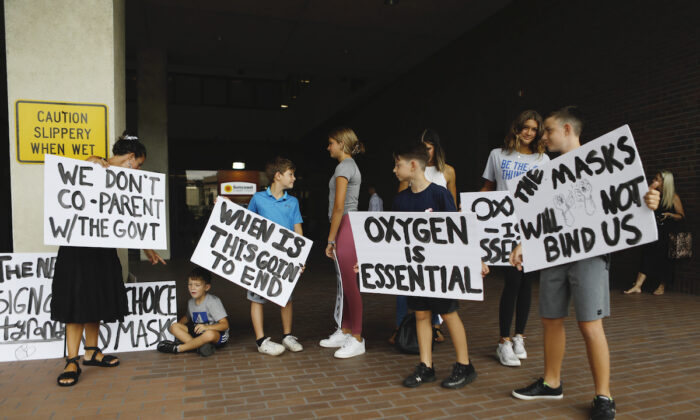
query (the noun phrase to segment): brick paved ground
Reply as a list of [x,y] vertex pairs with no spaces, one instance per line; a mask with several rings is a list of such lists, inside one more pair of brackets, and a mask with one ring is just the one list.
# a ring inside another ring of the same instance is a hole
[[[534,295],[527,344],[529,357],[520,368],[504,368],[493,358],[497,336],[497,306],[502,282],[497,272],[487,280],[485,303],[463,303],[459,311],[467,328],[471,357],[480,377],[472,384],[458,391],[443,390],[437,382],[411,390],[399,385],[417,361],[417,356],[400,355],[385,342],[393,326],[393,298],[375,295],[364,295],[367,354],[350,360],[334,360],[332,350],[319,348],[316,342],[332,331],[331,314],[335,287],[329,263],[318,261],[311,265],[295,296],[295,332],[305,346],[305,352],[272,357],[256,353],[244,293],[231,285],[220,283],[214,285],[230,313],[233,334],[230,344],[209,359],[194,354],[168,355],[151,352],[120,353],[123,365],[115,369],[85,368],[77,387],[60,389],[54,382],[64,363],[59,359],[0,364],[0,418],[57,418],[74,417],[107,418],[316,418],[367,419],[384,417],[419,419],[448,418],[586,418],[593,390],[583,343],[573,321],[567,321],[568,342],[563,371],[565,399],[555,402],[522,402],[509,397],[511,389],[527,384],[541,375],[543,368],[541,327],[536,315],[536,291]],[[618,405],[619,418],[700,418],[700,296],[669,294],[658,298],[650,295],[623,296],[616,292],[612,296],[613,317],[605,322],[612,353],[612,389]],[[166,280],[183,271],[184,262],[164,268],[137,267],[140,280]],[[454,357],[450,342],[436,346],[434,360],[439,378],[447,376]],[[266,307],[267,332],[279,340],[279,311],[271,304]],[[184,279],[177,278],[180,285],[184,292]]]

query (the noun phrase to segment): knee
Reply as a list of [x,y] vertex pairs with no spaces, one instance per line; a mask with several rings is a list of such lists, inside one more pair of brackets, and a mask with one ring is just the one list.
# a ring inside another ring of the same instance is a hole
[[180,328],[179,328],[181,324],[177,323],[173,323],[169,328],[169,332],[173,334],[175,334],[175,332],[180,330]]
[[202,335],[204,339],[208,342],[215,342],[219,340],[220,334],[216,331],[210,330],[206,330]]
[[563,323],[564,319],[562,318],[541,318],[544,329],[548,329],[563,328]]
[[418,322],[423,322],[427,321],[429,322],[431,318],[431,312],[429,311],[416,311],[415,314],[417,323]]
[[603,327],[602,320],[597,320],[593,321],[585,321],[579,322],[579,328],[585,340],[586,339],[593,339],[597,337],[604,336],[604,331]]

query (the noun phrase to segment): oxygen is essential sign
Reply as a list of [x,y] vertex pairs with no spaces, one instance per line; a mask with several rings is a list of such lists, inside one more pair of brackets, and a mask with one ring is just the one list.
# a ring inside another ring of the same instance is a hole
[[476,225],[476,217],[472,214],[449,212],[350,212],[349,214],[358,260],[360,283],[360,291],[370,293],[459,299],[466,300],[483,300],[483,283],[481,275],[481,251],[479,247],[479,232]]
[[107,157],[108,147],[108,114],[106,105],[98,104],[18,100],[15,104],[16,130],[16,146],[17,160],[21,163],[44,163],[44,155],[49,154],[84,160],[90,156],[96,156]]

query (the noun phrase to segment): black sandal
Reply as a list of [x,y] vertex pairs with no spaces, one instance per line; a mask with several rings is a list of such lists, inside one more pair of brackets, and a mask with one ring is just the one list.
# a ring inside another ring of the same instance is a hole
[[[77,356],[73,358],[66,359],[66,364],[64,370],[69,364],[73,363],[77,368],[77,372],[73,372],[71,371],[62,373],[58,376],[57,381],[58,385],[62,387],[67,387],[75,385],[78,381],[79,377],[81,373],[81,369],[77,361],[81,357]],[[65,383],[61,382],[61,381],[66,379],[72,379],[72,382]]]
[[[93,354],[90,360],[84,359],[83,361],[83,365],[88,366],[111,367],[115,367],[119,365],[120,361],[115,356],[107,355],[103,355],[102,361],[98,361],[95,359],[98,352],[102,354],[102,350],[98,347],[84,347],[85,350],[93,350]],[[114,360],[118,361],[115,363],[109,363]]]

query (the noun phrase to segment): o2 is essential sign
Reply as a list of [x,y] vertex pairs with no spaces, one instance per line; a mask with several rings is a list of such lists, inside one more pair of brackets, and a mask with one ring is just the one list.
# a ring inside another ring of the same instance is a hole
[[492,191],[486,192],[460,193],[460,199],[462,211],[474,214],[477,218],[481,236],[480,245],[482,252],[482,260],[486,265],[503,266],[510,265],[509,258],[511,251],[519,242],[519,231],[517,221],[514,212],[515,208],[512,199],[507,191]]
[[551,161],[525,174],[509,186],[519,223],[523,247],[523,267],[527,272],[604,254],[640,245],[657,240],[657,232],[654,214],[646,205],[643,198],[648,189],[641,161],[630,128],[625,125]]
[[301,274],[301,269],[307,258],[312,246],[312,241],[234,203],[223,197],[219,197],[204,231],[191,258],[192,262],[221,276],[232,282],[265,298],[281,306],[286,305]]
[[[0,362],[54,358],[63,357],[65,333],[65,325],[51,319],[52,281],[57,254],[25,253],[0,254]],[[119,352],[154,349],[161,340],[173,338],[168,329],[176,319],[176,287],[174,281],[166,282],[132,283],[126,285],[129,313],[123,321],[99,325],[99,346],[109,352]]]
[[108,147],[108,114],[106,105],[98,104],[19,100],[15,103],[17,159],[20,163],[43,163],[45,155],[49,154],[81,159],[85,159],[90,156],[98,156],[107,157]]
[[483,287],[478,230],[475,216],[471,214],[448,212],[350,212],[349,214],[358,260],[361,291],[368,293],[460,299],[465,300],[483,300]]
[[167,248],[165,198],[165,178],[164,174],[111,166],[106,168],[90,162],[47,155],[44,171],[44,243],[48,245],[63,245],[95,247],[153,249],[163,249]]

